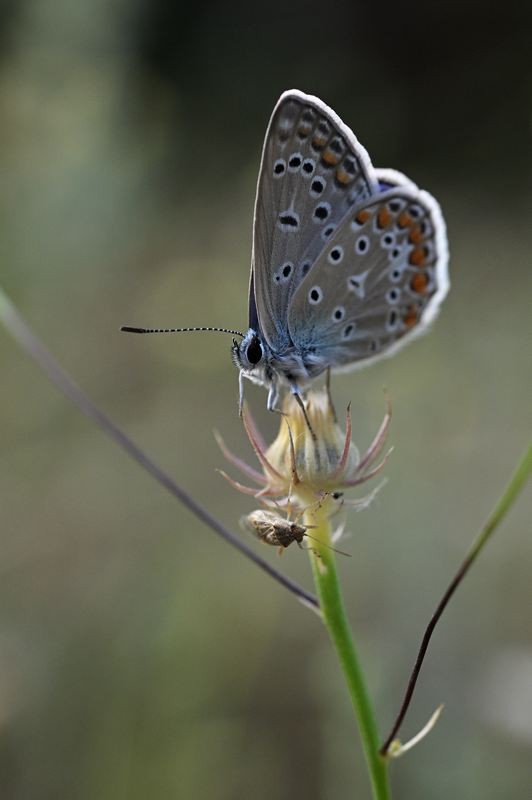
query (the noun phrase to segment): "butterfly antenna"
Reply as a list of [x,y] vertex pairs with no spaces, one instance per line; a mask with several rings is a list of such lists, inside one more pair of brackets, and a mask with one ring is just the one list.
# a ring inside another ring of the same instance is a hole
[[331,545],[327,544],[316,537],[313,536],[305,532],[305,536],[327,547],[331,550],[339,554],[349,557],[351,557],[351,554],[333,547]]
[[244,338],[244,334],[242,332],[225,328],[217,327],[195,327],[173,328],[148,328],[128,326],[121,326],[120,331],[141,334],[164,333],[191,332],[220,332],[239,336]]

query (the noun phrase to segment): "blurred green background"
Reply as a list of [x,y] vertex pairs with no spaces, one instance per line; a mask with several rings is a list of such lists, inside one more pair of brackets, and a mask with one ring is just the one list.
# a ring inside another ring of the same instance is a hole
[[[224,463],[211,434],[215,426],[238,453],[252,460],[237,414],[237,377],[224,336],[137,338],[119,334],[120,324],[246,326],[253,200],[263,134],[280,91],[293,87],[322,96],[354,130],[378,166],[398,167],[440,199],[449,229],[452,289],[432,333],[389,361],[333,381],[338,408],[353,400],[355,440],[364,448],[385,411],[382,386],[388,387],[394,411],[389,482],[369,510],[349,518],[351,558],[340,562],[351,617],[384,735],[396,714],[424,625],[524,448],[530,427],[530,373],[532,69],[530,5],[521,2],[407,3],[172,3],[161,0],[14,0],[0,5],[1,282],[49,347],[98,404],[200,501],[232,529],[254,503],[236,494],[214,471]],[[278,586],[198,523],[65,400],[5,335],[1,334],[0,791],[3,800],[191,798],[365,798],[369,793],[360,748],[341,675],[319,622]],[[424,743],[392,768],[394,798],[525,798],[531,784],[532,686],[530,498],[522,497],[456,597],[436,633],[403,734],[415,733],[441,701],[447,706],[438,727]],[[260,552],[310,588],[309,564],[295,547],[279,562],[273,548]],[[265,391],[248,385],[248,399],[269,437],[278,423],[265,409]]]

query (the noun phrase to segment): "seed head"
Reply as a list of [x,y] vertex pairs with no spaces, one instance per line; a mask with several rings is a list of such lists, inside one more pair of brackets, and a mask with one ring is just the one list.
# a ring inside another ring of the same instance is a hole
[[[373,441],[362,458],[351,438],[351,416],[349,406],[346,413],[345,432],[338,423],[328,390],[312,390],[307,393],[304,412],[294,397],[289,394],[285,399],[278,435],[270,446],[266,445],[248,409],[244,408],[243,419],[246,432],[260,464],[261,472],[253,468],[229,450],[218,434],[217,440],[226,458],[258,486],[254,487],[241,484],[221,472],[238,491],[266,500],[277,499],[277,505],[302,510],[326,495],[330,497],[348,488],[360,485],[374,477],[383,469],[391,450],[381,457],[391,418],[389,403],[383,421]],[[367,506],[375,492],[368,496],[344,501],[346,506],[358,508]]]

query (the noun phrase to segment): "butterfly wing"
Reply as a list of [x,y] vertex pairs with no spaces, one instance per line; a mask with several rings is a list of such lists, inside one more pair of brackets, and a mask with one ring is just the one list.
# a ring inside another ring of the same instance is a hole
[[449,288],[447,267],[448,255],[445,225],[437,202],[400,173],[390,170],[375,170],[381,191],[365,204],[354,209],[342,221],[293,295],[288,312],[289,331],[295,345],[318,374],[324,368],[355,367],[394,353],[407,342],[424,331],[435,316]]
[[274,109],[265,138],[255,204],[252,265],[250,292],[250,327],[257,325],[273,352],[278,353],[291,344],[287,324],[287,311],[292,297],[337,225],[353,206],[358,205],[379,190],[375,173],[365,150],[335,113],[317,98],[293,90],[283,93]]

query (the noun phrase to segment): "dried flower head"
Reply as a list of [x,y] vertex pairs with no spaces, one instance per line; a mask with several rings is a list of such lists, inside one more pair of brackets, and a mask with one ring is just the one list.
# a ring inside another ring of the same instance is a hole
[[[391,450],[379,460],[385,443],[391,417],[389,404],[382,423],[373,441],[362,458],[351,439],[351,421],[350,408],[347,409],[345,431],[339,426],[328,390],[313,390],[308,393],[305,406],[306,416],[294,397],[289,395],[285,398],[279,432],[272,444],[267,446],[247,408],[244,409],[243,420],[246,432],[263,471],[258,471],[232,453],[218,434],[217,441],[227,459],[258,486],[254,487],[241,484],[222,472],[225,478],[239,491],[263,499],[267,505],[268,499],[276,499],[276,504],[284,508],[293,507],[300,510],[326,495],[331,497],[344,489],[360,485],[374,477],[383,469]],[[347,506],[358,508],[367,506],[376,491],[367,497],[344,501]]]

